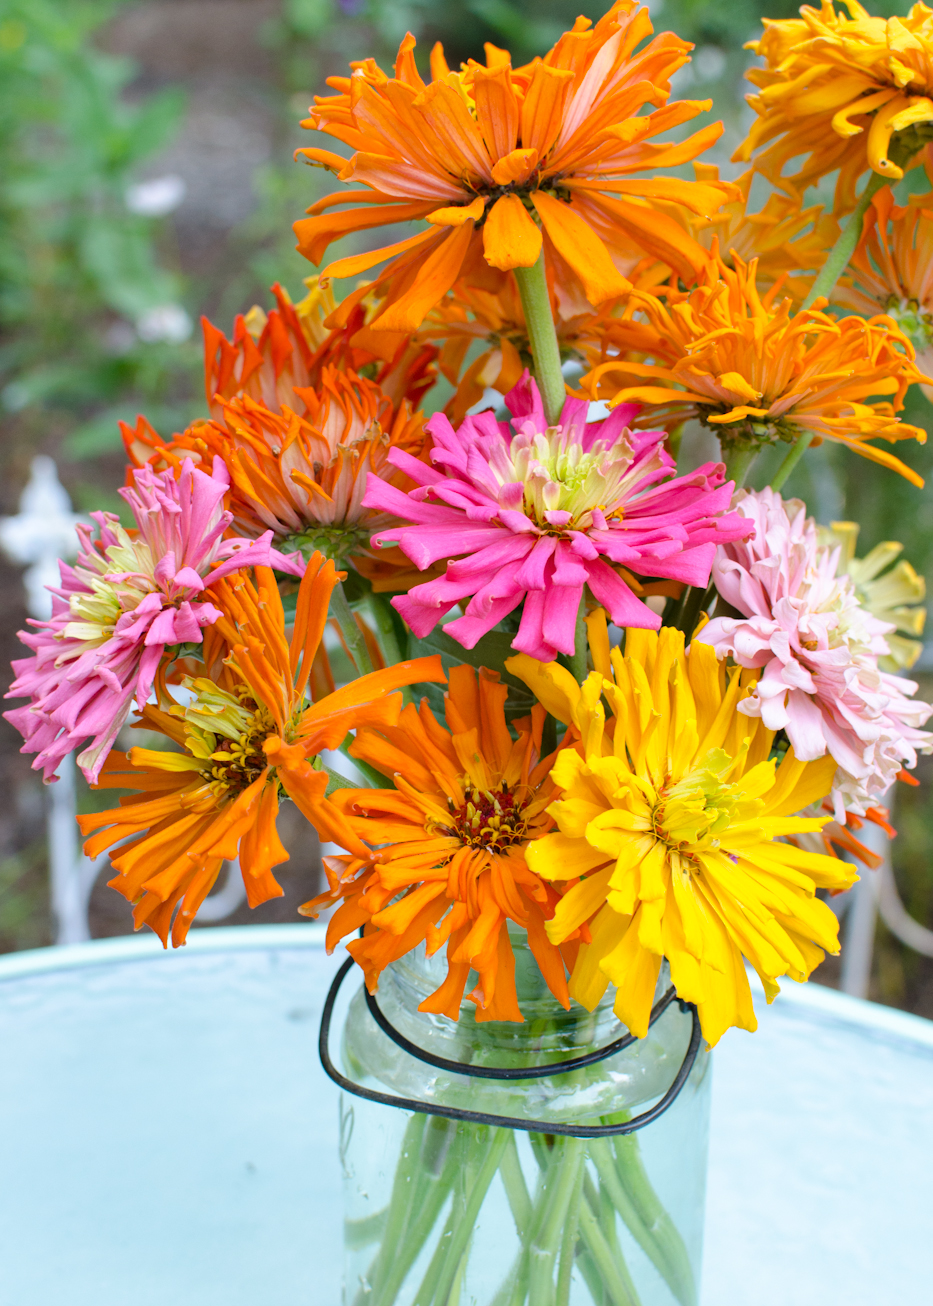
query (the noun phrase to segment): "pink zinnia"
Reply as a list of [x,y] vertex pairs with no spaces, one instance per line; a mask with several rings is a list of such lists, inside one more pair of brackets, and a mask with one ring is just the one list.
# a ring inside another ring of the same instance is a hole
[[838,764],[832,797],[837,820],[844,823],[846,809],[861,815],[880,800],[903,766],[915,767],[917,751],[933,752],[933,735],[921,729],[933,711],[928,704],[912,699],[917,683],[879,670],[878,658],[890,652],[885,637],[896,627],[873,616],[859,602],[849,576],[837,576],[839,548],[820,547],[816,526],[800,500],[783,501],[780,495],[767,488],[757,493],[740,491],[736,507],[756,528],[750,539],[721,546],[712,569],[718,594],[742,616],[714,618],[697,637],[714,647],[719,656],[731,655],[741,666],[763,670],[754,694],[740,703],[740,712],[761,718],[769,730],[785,731],[798,759],[809,761],[830,754]]
[[717,544],[746,535],[749,524],[736,514],[721,515],[731,501],[732,484],[723,484],[723,464],[707,463],[692,474],[672,479],[675,464],[663,447],[664,431],[630,431],[625,425],[638,409],[620,406],[604,421],[586,423],[587,402],[567,398],[558,427],[547,426],[538,389],[527,373],[506,398],[513,423],[497,422],[490,411],[466,419],[456,433],[445,416],[437,414],[426,424],[433,441],[429,466],[395,449],[388,460],[417,483],[408,494],[371,476],[363,504],[414,524],[379,532],[373,543],[395,542],[420,570],[449,558],[445,576],[418,586],[391,601],[417,636],[424,637],[455,604],[470,598],[464,614],[443,629],[468,649],[525,600],[514,648],[544,661],[574,651],[575,624],[585,585],[618,626],[658,629],[661,618],[637,598],[619,570],[706,587]]
[[25,737],[23,752],[39,754],[32,765],[51,781],[62,758],[90,738],[91,744],[77,759],[87,778],[94,783],[135,698],[140,707],[148,700],[157,670],[167,646],[202,642],[202,630],[222,615],[205,597],[206,588],[223,576],[246,566],[261,565],[296,570],[295,554],[287,559],[270,548],[271,530],[257,540],[223,539],[233,516],[222,507],[229,480],[223,461],[216,458],[211,476],[186,459],[177,482],[170,470],[158,474],[148,467],[133,472],[135,487],[119,490],[135,516],[139,532],[127,533],[113,513],[91,513],[99,531],[96,540],[89,525],[77,527],[81,547],[74,567],[60,562],[61,588],[53,591],[53,613],[49,621],[31,621],[35,632],[20,632],[20,640],[34,651],[33,656],[12,663],[17,677],[7,697],[29,697],[31,703],[3,714]]

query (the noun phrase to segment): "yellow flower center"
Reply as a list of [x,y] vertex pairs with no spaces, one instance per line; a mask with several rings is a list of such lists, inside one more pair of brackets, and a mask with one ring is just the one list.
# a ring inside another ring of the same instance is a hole
[[275,729],[268,710],[260,706],[249,717],[245,728],[236,739],[226,739],[220,748],[210,754],[210,769],[205,771],[214,783],[226,790],[243,790],[255,781],[267,767],[268,761],[262,747],[264,741]]
[[526,800],[503,782],[494,789],[483,790],[467,781],[464,786],[464,802],[457,808],[448,800],[452,820],[450,826],[437,826],[452,837],[458,837],[465,845],[495,851],[503,851],[526,840],[529,832],[529,825],[525,814]]
[[666,783],[657,792],[657,798],[651,809],[651,824],[656,838],[671,850],[688,857],[699,847],[715,848],[719,846],[718,835],[725,831],[733,820],[741,796],[737,786],[723,782],[722,776],[730,761],[721,750],[713,750],[696,768],[674,784]]
[[198,679],[185,681],[185,686],[197,695],[189,706],[172,708],[172,714],[184,718],[189,752],[199,761],[201,774],[209,781],[217,797],[245,789],[259,777],[269,763],[261,745],[276,729],[269,711],[256,703],[246,686],[239,686],[235,696],[225,691],[210,680]]

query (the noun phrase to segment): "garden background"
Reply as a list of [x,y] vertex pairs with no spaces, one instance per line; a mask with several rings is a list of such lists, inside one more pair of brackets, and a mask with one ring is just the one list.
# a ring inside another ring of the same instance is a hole
[[[439,38],[453,67],[492,41],[522,63],[548,48],[580,11],[595,20],[605,6],[578,0],[145,0],[0,0],[0,514],[14,514],[36,453],[52,455],[77,510],[119,509],[124,463],[117,423],[143,412],[164,437],[205,412],[199,318],[203,313],[229,335],[235,314],[272,303],[268,287],[278,280],[296,300],[313,268],[295,252],[291,224],[326,187],[327,176],[292,161],[311,96],[350,61],[371,54],[387,69],[406,30],[417,35],[421,60]],[[809,452],[784,492],[803,496],[819,522],[850,518],[862,523],[859,554],[885,539],[900,539],[933,593],[933,443],[898,450],[929,482],[924,492],[833,445]],[[742,74],[753,58],[742,46],[759,33],[761,16],[792,17],[794,0],[652,0],[656,30],[671,29],[696,44],[693,62],[674,77],[675,98],[712,98],[726,131],[708,158],[730,179],[741,170],[728,159],[750,122]],[[51,943],[43,787],[10,726],[0,725],[0,952]],[[914,918],[933,928],[933,759],[920,760],[918,790],[898,785],[894,866],[901,895]],[[933,1017],[933,961],[906,950],[878,923],[870,997]],[[250,913],[244,906],[224,924],[294,920],[296,905],[311,895],[319,873],[317,851],[304,823],[285,812],[283,837],[293,856],[283,877],[287,895]],[[4,689],[25,616],[21,570],[0,559],[0,644]],[[101,875],[91,898],[91,929],[96,937],[131,932],[130,910]],[[933,408],[919,390],[910,397],[906,419],[930,430]],[[920,697],[933,697],[933,642],[919,663]],[[903,14],[908,5],[874,0],[872,13]],[[815,978],[834,983],[839,964],[829,961]],[[80,806],[93,807],[96,796],[81,788]],[[432,406],[442,406],[447,396],[439,387]]]

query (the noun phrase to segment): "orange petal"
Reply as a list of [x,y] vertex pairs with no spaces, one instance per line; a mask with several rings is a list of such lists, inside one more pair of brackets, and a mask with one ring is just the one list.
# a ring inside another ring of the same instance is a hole
[[406,292],[388,306],[372,323],[374,329],[409,332],[419,328],[427,314],[452,287],[459,274],[474,234],[474,223],[468,222],[459,228],[445,233],[440,244],[436,245],[420,267],[417,280]]
[[542,160],[556,140],[563,124],[564,107],[575,80],[575,74],[570,70],[557,68],[538,62],[534,66],[530,83],[527,89],[521,110],[521,138],[525,147],[536,148]]
[[492,177],[497,185],[506,186],[512,183],[520,185],[527,181],[534,171],[538,163],[538,151],[533,148],[518,148],[499,159],[492,169]]
[[[511,71],[507,56],[506,63],[494,68],[477,70],[474,77],[473,92],[477,123],[491,158],[500,159],[514,150],[517,142],[520,113],[519,104],[511,79]],[[495,166],[492,173],[494,180],[498,180]]]
[[484,211],[484,199],[478,195],[470,204],[441,208],[432,213],[428,214],[426,220],[430,223],[441,226],[458,227],[469,221],[478,221]]
[[630,291],[631,286],[614,265],[605,245],[586,222],[567,204],[540,190],[532,194],[532,200],[547,234],[557,250],[579,277],[588,299],[594,306]]
[[541,250],[543,241],[542,234],[517,195],[511,194],[498,199],[490,211],[483,229],[484,254],[487,262],[493,267],[505,271],[518,267],[531,267],[536,262]]

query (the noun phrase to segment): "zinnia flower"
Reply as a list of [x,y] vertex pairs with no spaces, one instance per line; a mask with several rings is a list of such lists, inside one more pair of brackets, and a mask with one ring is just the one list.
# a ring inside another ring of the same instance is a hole
[[192,453],[204,458],[222,457],[230,472],[229,504],[236,525],[244,534],[255,535],[269,528],[288,548],[320,549],[342,564],[348,557],[367,550],[371,533],[388,519],[362,506],[369,475],[383,473],[407,486],[411,483],[392,471],[387,459],[391,450],[399,449],[416,459],[424,447],[423,414],[412,412],[406,401],[397,411],[377,384],[352,372],[326,367],[316,388],[302,393],[304,416],[286,407],[279,414],[248,397],[223,402],[221,421],[197,422],[162,448],[162,456],[175,460]]
[[861,560],[854,556],[860,525],[855,522],[833,522],[829,528],[818,527],[819,544],[838,550],[837,574],[849,576],[859,603],[873,616],[890,627],[884,637],[890,652],[879,656],[878,664],[882,671],[895,672],[912,667],[923,651],[923,640],[904,637],[922,635],[927,613],[923,604],[926,588],[925,581],[905,558],[892,565],[904,549],[898,541],[886,541],[878,544]]
[[[790,298],[778,299],[779,281],[762,297],[756,289],[756,261],[747,265],[736,256],[731,268],[715,253],[698,285],[679,301],[668,306],[654,296],[638,296],[646,322],[633,317],[605,322],[605,348],[618,350],[619,357],[599,364],[580,382],[586,392],[616,402],[637,402],[647,406],[638,423],[661,422],[672,428],[693,417],[714,428],[724,449],[753,448],[778,440],[792,442],[802,433],[833,440],[923,486],[922,478],[894,456],[868,443],[872,439],[927,441],[925,430],[897,420],[909,383],[929,380],[917,369],[912,345],[888,317],[832,317],[814,308],[795,312]],[[653,361],[643,363],[627,356],[630,352]]]
[[713,646],[719,656],[730,654],[740,665],[762,671],[752,694],[741,705],[740,712],[759,717],[770,731],[784,730],[798,758],[808,761],[830,755],[840,767],[832,787],[835,812],[841,823],[847,808],[859,815],[879,800],[903,767],[914,768],[918,751],[933,752],[933,735],[921,729],[933,708],[912,698],[917,684],[879,669],[878,658],[891,652],[886,638],[893,625],[878,620],[859,603],[853,583],[845,574],[837,576],[838,550],[819,546],[817,530],[800,500],[783,501],[780,495],[769,489],[737,496],[737,510],[756,526],[749,540],[729,543],[718,550],[712,574],[719,594],[740,616],[714,618],[696,638]]
[[174,946],[183,944],[196,912],[213,885],[224,861],[238,857],[251,907],[283,893],[271,869],[289,858],[275,831],[280,798],[289,797],[324,840],[339,840],[343,846],[364,856],[368,851],[326,795],[329,775],[312,763],[317,753],[339,747],[351,729],[369,724],[392,725],[398,718],[402,697],[391,692],[413,682],[444,680],[438,657],[410,661],[366,675],[310,705],[305,701],[309,675],[324,630],[330,596],[341,575],[318,553],[310,560],[299,590],[291,642],[286,641],[284,613],[273,573],[259,568],[254,586],[246,577],[217,585],[218,619],[211,636],[210,658],[183,682],[188,701],[165,710],[147,704],[140,725],[165,736],[177,751],[138,748],[108,756],[98,787],[134,791],[114,809],[78,817],[88,856],[94,857],[123,840],[111,861],[118,874],[109,884],[133,904],[136,928],[148,923],[166,945],[170,928]]
[[[739,196],[725,203],[720,210],[709,218],[688,217],[689,228],[700,244],[712,253],[714,249],[722,252],[724,262],[732,266],[734,254],[747,263],[757,258],[757,282],[760,289],[766,289],[782,278],[780,294],[789,294],[798,302],[803,300],[812,282],[812,273],[819,270],[839,234],[839,223],[819,205],[803,208],[798,199],[772,192],[759,212],[749,212],[748,206],[755,173],[750,170],[735,181]],[[718,181],[720,171],[716,165],[696,162],[693,167],[699,180]]]
[[[471,968],[478,980],[469,997],[477,1004],[477,1020],[523,1020],[517,1002],[508,921],[522,927],[551,992],[562,1005],[569,1006],[564,960],[544,932],[559,895],[526,868],[524,853],[529,841],[552,826],[544,811],[556,791],[547,776],[555,756],[540,758],[544,709],[535,705],[530,718],[515,721],[516,740],[509,731],[503,709],[508,690],[495,672],[461,665],[452,668],[446,702],[446,728],[436,719],[426,703],[406,706],[397,725],[359,729],[349,752],[394,781],[395,788],[340,790],[332,797],[357,837],[377,851],[326,860],[329,889],[299,910],[314,917],[323,906],[342,903],[328,923],[327,947],[363,926],[363,937],[347,944],[373,992],[382,970],[424,940],[430,956],[447,944],[448,973],[443,983],[418,1009],[457,1018]],[[571,965],[577,946],[564,950]]]
[[[546,933],[556,943],[585,928],[587,936],[571,975],[570,996],[593,1010],[611,981],[616,987],[615,1012],[636,1036],[645,1037],[662,958],[667,958],[678,996],[697,1005],[704,1036],[713,1045],[730,1025],[755,1030],[756,1024],[743,956],[753,964],[771,1001],[783,974],[803,981],[828,952],[837,953],[838,922],[829,907],[815,896],[815,888],[843,889],[856,879],[853,869],[836,858],[804,851],[778,840],[799,831],[818,830],[826,821],[794,815],[827,792],[833,776],[832,760],[804,763],[789,749],[778,766],[772,754],[773,732],[736,710],[755,677],[737,668],[727,672],[711,649],[695,641],[685,655],[682,633],[667,627],[658,632],[627,631],[625,653],[610,651],[604,629],[592,643],[595,670],[581,688],[565,669],[519,657],[507,661],[509,672],[525,680],[549,711],[579,729],[585,750],[564,750],[550,773],[562,792],[548,808],[558,829],[531,843],[526,856],[532,871],[565,887]],[[613,715],[606,722],[601,696]]]
[[[635,51],[653,29],[646,9],[629,0],[617,0],[594,28],[582,17],[545,57],[514,71],[507,53],[488,46],[486,67],[469,60],[460,72],[449,71],[439,44],[431,54],[431,82],[424,83],[415,65],[413,36],[403,39],[391,79],[371,60],[354,63],[352,77],[329,79],[337,95],[318,99],[305,126],[324,131],[355,151],[351,159],[315,147],[300,151],[308,160],[366,189],[328,195],[307,210],[312,216],[295,224],[301,253],[317,264],[331,243],[349,233],[416,219],[427,219],[428,229],[397,244],[330,263],[321,276],[350,278],[395,255],[377,283],[393,285],[373,328],[394,331],[412,331],[469,266],[484,264],[502,270],[534,266],[543,248],[557,294],[583,295],[595,306],[629,288],[617,264],[630,262],[633,248],[665,261],[689,283],[702,262],[701,252],[676,220],[649,203],[660,199],[703,215],[714,211],[731,190],[726,186],[636,175],[678,165],[695,157],[720,136],[722,124],[711,125],[679,143],[655,143],[653,138],[709,109],[709,102],[668,102],[671,75],[687,61],[691,46],[667,32]],[[331,321],[338,325],[363,290],[351,294]],[[335,205],[363,206],[334,214]]]
[[799,19],[764,20],[764,36],[749,47],[765,59],[765,68],[750,70],[747,76],[761,91],[747,98],[759,116],[734,158],[747,161],[758,150],[755,167],[780,185],[784,168],[794,157],[807,156],[803,166],[784,183],[798,194],[838,168],[836,212],[846,212],[856,206],[856,181],[866,169],[893,180],[900,180],[909,161],[933,136],[933,15],[926,4],[915,4],[906,17],[874,18],[855,0],[846,0],[847,15],[836,11],[832,0],[824,0],[819,10],[804,5]]
[[547,427],[537,386],[527,377],[506,397],[514,430],[488,412],[467,419],[456,434],[445,417],[436,414],[427,425],[433,439],[429,466],[394,451],[388,460],[419,484],[407,495],[373,477],[363,503],[416,524],[382,531],[373,542],[397,540],[401,549],[420,569],[449,558],[445,577],[418,586],[391,601],[419,639],[427,635],[454,605],[470,597],[465,613],[443,628],[468,649],[524,601],[520,625],[512,646],[543,660],[574,651],[575,625],[586,585],[618,626],[658,626],[661,619],[635,596],[632,573],[705,587],[717,542],[744,534],[749,526],[734,515],[721,515],[730,503],[732,483],[724,484],[722,464],[706,464],[690,475],[673,479],[674,463],[663,447],[663,431],[633,433],[624,425],[633,413],[621,407],[603,422],[586,423],[587,403],[568,398],[558,427]]
[[3,714],[25,737],[23,752],[38,753],[33,765],[51,781],[62,758],[90,738],[91,744],[76,759],[89,780],[96,781],[105,758],[128,715],[134,698],[140,707],[146,703],[164,655],[170,646],[201,643],[203,629],[219,619],[219,609],[209,600],[216,583],[229,573],[260,564],[300,571],[299,564],[271,550],[271,530],[255,541],[225,537],[233,516],[222,508],[229,481],[224,463],[215,459],[212,476],[185,460],[177,481],[171,471],[135,470],[132,487],[119,490],[134,514],[138,529],[127,532],[113,513],[92,513],[98,529],[96,539],[90,526],[77,527],[81,547],[74,567],[60,562],[62,585],[54,594],[51,620],[31,623],[35,632],[20,632],[19,639],[34,651],[33,656],[12,663],[17,677],[6,697],[28,697],[31,703]]
[[[846,275],[833,293],[833,299],[841,305],[865,315],[884,313],[892,318],[917,351],[918,366],[927,374],[933,367],[933,193],[910,197],[905,207],[895,206],[891,190],[885,186],[873,199],[867,214],[860,241],[849,263]],[[928,398],[932,392],[924,385]]]

